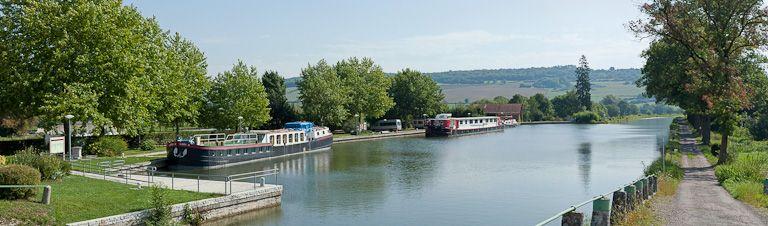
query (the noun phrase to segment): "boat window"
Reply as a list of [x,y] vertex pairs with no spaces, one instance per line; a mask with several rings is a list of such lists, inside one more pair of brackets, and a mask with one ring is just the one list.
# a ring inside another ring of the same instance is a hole
[[304,133],[300,133],[300,138],[302,142],[306,139],[305,138]]
[[278,145],[281,144],[281,137],[282,136],[278,135],[276,137],[276,142]]
[[272,135],[270,135],[269,138],[271,144],[274,145],[275,143],[274,136]]
[[282,135],[283,137],[284,144],[288,144],[287,134],[284,134]]
[[295,134],[289,134],[288,139],[289,143],[293,143],[293,135]]

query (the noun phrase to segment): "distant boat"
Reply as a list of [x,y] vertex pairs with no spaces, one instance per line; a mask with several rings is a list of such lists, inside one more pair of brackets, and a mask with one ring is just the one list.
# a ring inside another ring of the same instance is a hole
[[325,149],[329,149],[333,141],[333,135],[327,127],[316,126],[310,122],[289,122],[283,129],[273,130],[254,130],[243,133],[226,134],[222,133],[214,134],[203,134],[195,135],[186,140],[181,139],[167,144],[167,161],[170,167],[192,167],[215,168],[251,162],[281,156],[297,154]]
[[427,120],[425,124],[427,137],[450,136],[462,135],[486,132],[503,130],[505,126],[501,121],[500,117],[494,116],[470,117],[454,117],[450,114],[438,114],[435,118]]

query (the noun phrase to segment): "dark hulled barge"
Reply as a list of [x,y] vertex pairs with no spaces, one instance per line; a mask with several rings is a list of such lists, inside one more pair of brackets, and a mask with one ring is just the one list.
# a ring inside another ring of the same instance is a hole
[[253,130],[245,133],[225,134],[202,134],[196,135],[186,140],[181,140],[167,144],[167,160],[170,167],[192,167],[215,168],[244,163],[276,157],[326,149],[330,148],[333,141],[333,135],[327,127],[316,126],[310,122],[292,122],[286,124],[284,129],[274,130]]
[[486,132],[503,130],[505,127],[500,118],[496,116],[470,117],[454,117],[450,114],[438,114],[435,118],[427,120],[425,124],[427,137],[452,136],[463,135]]

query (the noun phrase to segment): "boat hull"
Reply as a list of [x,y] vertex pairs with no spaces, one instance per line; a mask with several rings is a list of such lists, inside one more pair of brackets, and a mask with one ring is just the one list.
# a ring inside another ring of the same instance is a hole
[[240,145],[211,147],[191,145],[185,143],[177,142],[171,143],[167,145],[167,162],[170,167],[175,168],[184,168],[188,167],[197,168],[217,168],[269,159],[278,157],[305,153],[308,152],[329,149],[333,142],[332,136],[326,137],[304,143],[282,146],[273,146],[270,144],[258,144]]

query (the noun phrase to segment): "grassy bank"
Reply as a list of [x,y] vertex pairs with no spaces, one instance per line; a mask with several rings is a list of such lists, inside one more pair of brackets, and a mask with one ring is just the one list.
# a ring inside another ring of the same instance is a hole
[[[32,200],[0,200],[0,222],[7,222],[11,219],[15,219],[29,225],[44,225],[48,224],[61,225],[68,223],[103,217],[146,209],[150,208],[150,191],[146,188],[139,190],[134,186],[129,186],[124,184],[70,175],[59,181],[46,183],[52,185],[52,200],[50,205],[39,204],[40,195]],[[176,190],[168,190],[168,200],[174,204],[215,197],[220,195]]]

